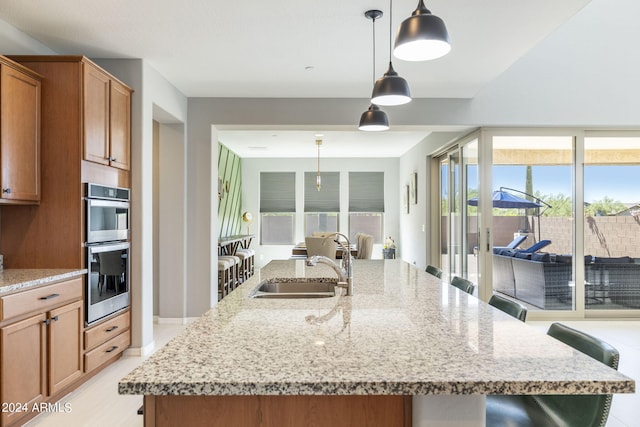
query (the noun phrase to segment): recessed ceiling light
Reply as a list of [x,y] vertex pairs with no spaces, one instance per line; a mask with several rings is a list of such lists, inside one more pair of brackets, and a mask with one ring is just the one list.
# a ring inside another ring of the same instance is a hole
[[265,150],[268,148],[265,146],[249,146],[248,148],[251,150]]
[[306,66],[305,69],[305,71],[313,71],[315,67],[313,66]]

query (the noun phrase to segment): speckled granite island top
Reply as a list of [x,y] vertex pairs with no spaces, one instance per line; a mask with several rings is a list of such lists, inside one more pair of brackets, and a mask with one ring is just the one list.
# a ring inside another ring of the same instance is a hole
[[120,394],[167,395],[323,395],[373,394],[380,395],[466,394],[573,394],[628,393],[634,391],[634,381],[552,338],[400,260],[356,260],[354,267],[354,295],[315,299],[251,299],[248,294],[261,280],[284,277],[334,277],[333,271],[325,265],[306,267],[303,261],[273,261],[119,382]]
[[16,291],[25,290],[29,288],[69,279],[85,274],[88,271],[84,269],[5,269],[0,271],[0,295]]

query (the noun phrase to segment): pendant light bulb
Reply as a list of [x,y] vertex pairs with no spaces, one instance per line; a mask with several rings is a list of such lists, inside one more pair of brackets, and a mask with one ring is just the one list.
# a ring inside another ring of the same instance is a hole
[[320,163],[320,149],[323,142],[321,138],[317,137],[315,141],[317,148],[318,157],[317,158],[317,170],[316,185],[317,191],[321,191],[321,184]]
[[448,31],[443,20],[432,14],[425,6],[423,0],[419,0],[418,5],[412,16],[404,20],[397,31],[395,45],[393,53],[396,58],[408,61],[422,61],[436,59],[447,54],[451,49]]

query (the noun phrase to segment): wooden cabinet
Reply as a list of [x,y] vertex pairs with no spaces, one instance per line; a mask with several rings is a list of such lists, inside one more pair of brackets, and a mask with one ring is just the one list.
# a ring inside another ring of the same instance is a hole
[[84,156],[85,160],[126,170],[130,170],[130,116],[131,90],[126,86],[115,80],[95,65],[87,62],[83,64],[84,68]]
[[[15,313],[17,320],[7,319],[0,323],[0,370],[0,401],[13,407],[3,408],[0,421],[2,426],[11,425],[32,415],[31,411],[34,405],[47,400],[80,378],[83,373],[83,304],[80,298],[82,291],[82,279],[72,280],[9,295],[2,298],[4,313]],[[64,303],[64,299],[48,298],[37,295],[54,296],[61,286],[65,289],[75,288],[71,294],[76,296],[76,301]],[[37,298],[48,302],[46,312],[37,306],[31,308],[31,313],[23,304],[26,299],[20,297],[26,293],[29,299]]]
[[84,344],[86,352],[84,358],[84,368],[87,373],[118,357],[130,344],[130,310],[85,330],[84,335]]
[[[3,427],[26,416],[34,404],[43,401],[47,395],[46,384],[46,319],[46,314],[41,313],[4,327],[0,328],[0,334],[2,346],[0,350],[0,401],[14,406],[2,412],[1,420]],[[15,405],[25,405],[20,408]]]
[[0,203],[37,203],[40,199],[40,147],[41,79],[37,74],[0,56]]

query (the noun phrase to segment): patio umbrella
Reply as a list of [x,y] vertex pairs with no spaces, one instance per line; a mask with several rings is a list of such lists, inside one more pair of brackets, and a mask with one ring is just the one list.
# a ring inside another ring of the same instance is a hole
[[[520,197],[505,191],[502,189],[493,191],[492,196],[492,204],[494,208],[500,208],[509,209],[511,208],[520,209],[539,208],[544,206],[549,207],[551,206],[536,197],[541,203]],[[478,206],[478,197],[467,200],[468,205],[474,206]],[[540,240],[540,217],[541,213],[538,209],[537,213],[538,221],[538,240]]]
[[[514,208],[519,209],[538,208],[543,206],[543,205],[530,200],[525,199],[507,192],[505,191],[497,190],[492,193],[492,205],[496,208]],[[478,206],[478,198],[476,197],[468,200],[468,204],[472,206]]]

